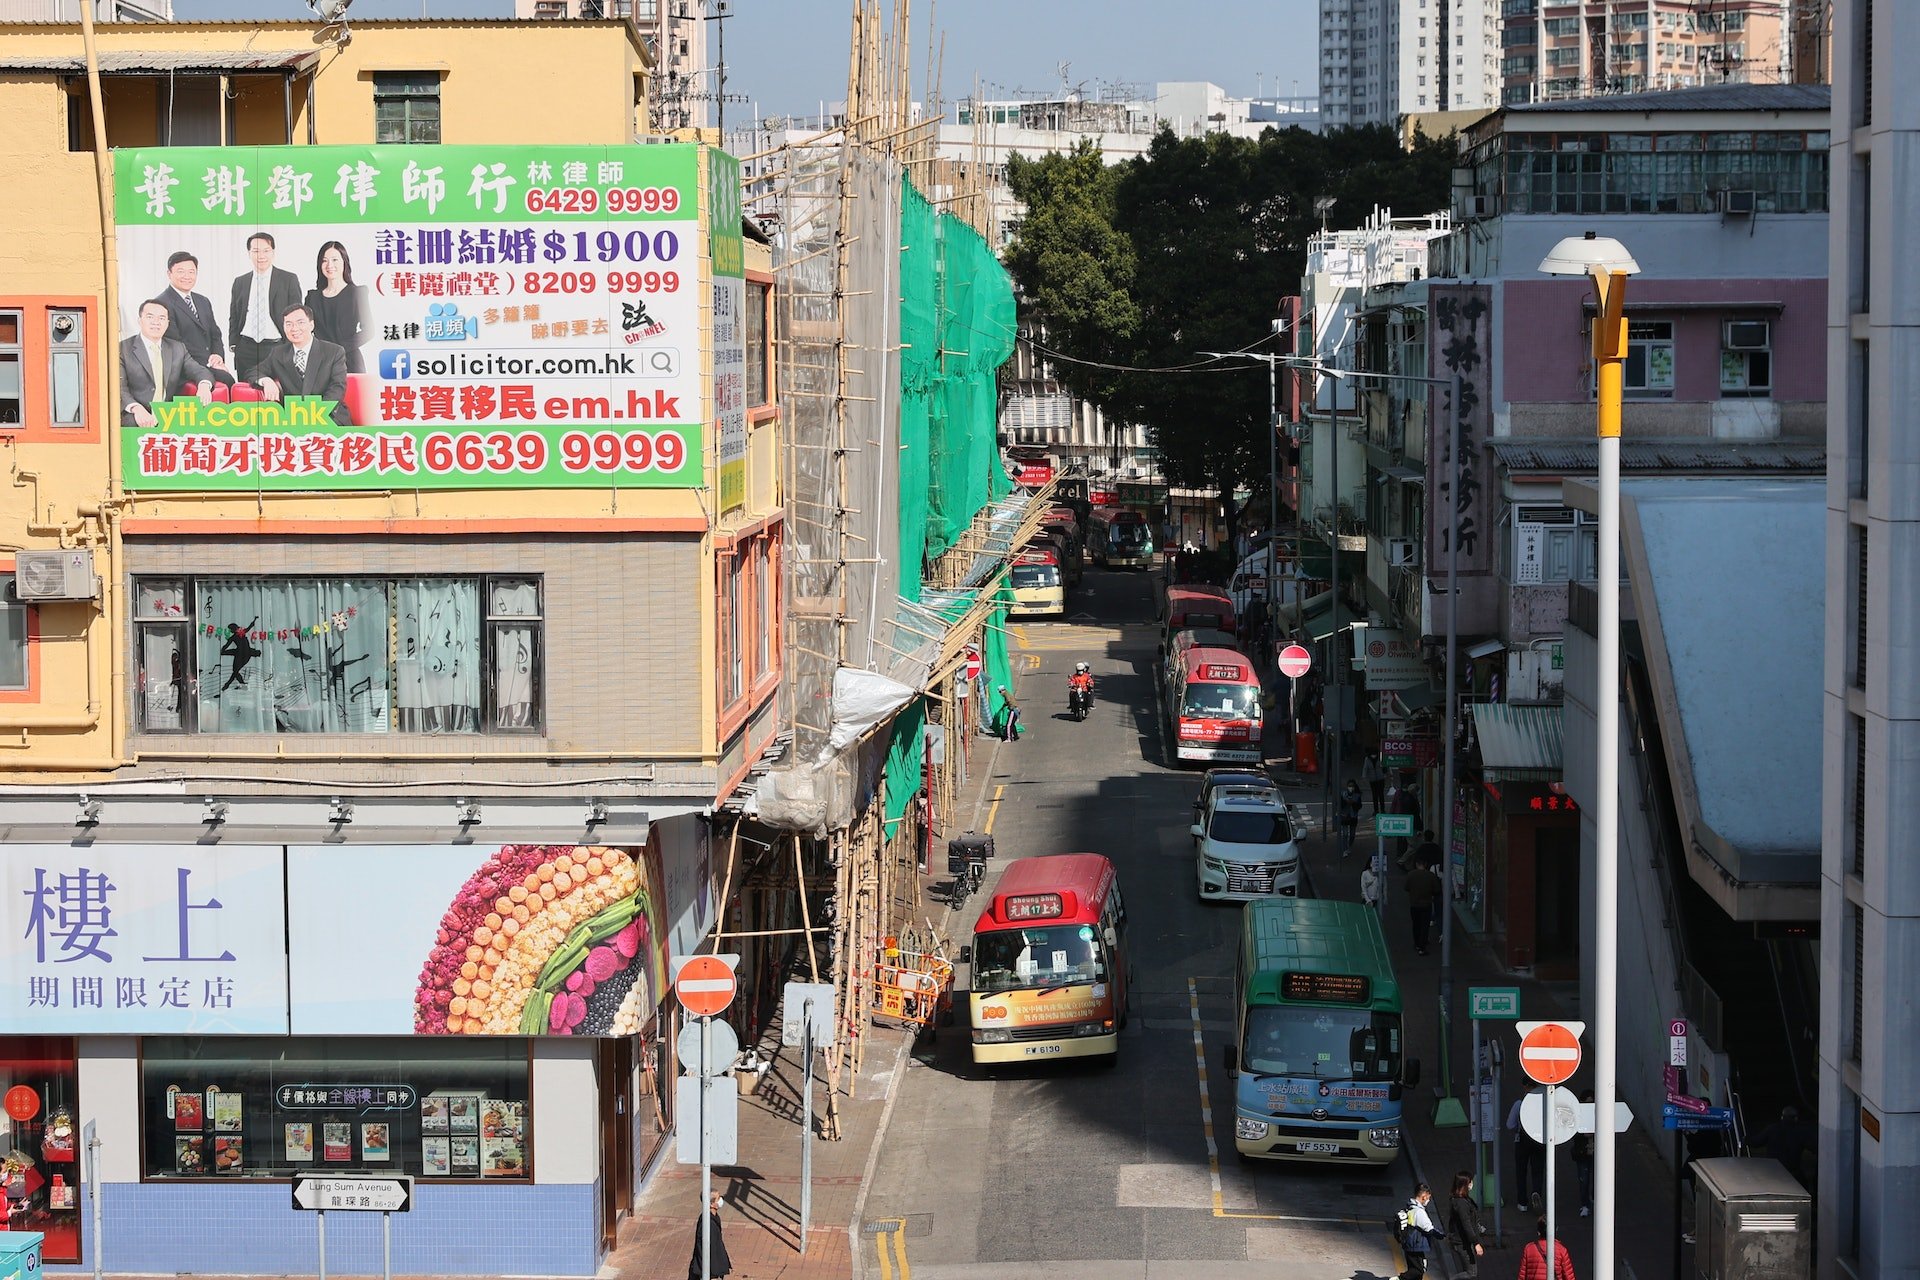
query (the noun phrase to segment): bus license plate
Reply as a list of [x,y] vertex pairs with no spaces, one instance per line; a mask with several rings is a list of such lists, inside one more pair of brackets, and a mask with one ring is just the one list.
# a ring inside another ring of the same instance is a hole
[[1027,1046],[1024,1051],[1026,1056],[1037,1056],[1059,1054],[1063,1047],[1058,1044],[1042,1044]]
[[1341,1148],[1338,1143],[1317,1141],[1298,1141],[1296,1145],[1296,1152],[1302,1154],[1338,1154]]

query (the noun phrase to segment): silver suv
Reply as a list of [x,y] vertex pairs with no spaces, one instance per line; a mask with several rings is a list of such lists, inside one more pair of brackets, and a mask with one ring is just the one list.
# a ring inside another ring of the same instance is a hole
[[1203,900],[1250,901],[1274,895],[1297,896],[1299,885],[1300,854],[1289,809],[1277,792],[1268,789],[1226,786],[1214,788],[1198,821],[1189,829],[1194,840],[1198,894]]

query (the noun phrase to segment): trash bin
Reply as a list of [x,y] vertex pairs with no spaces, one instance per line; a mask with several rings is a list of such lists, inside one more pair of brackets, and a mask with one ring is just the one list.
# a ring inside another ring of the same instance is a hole
[[1701,1280],[1805,1280],[1813,1275],[1811,1195],[1778,1161],[1771,1158],[1717,1157],[1692,1161],[1695,1178],[1695,1224],[1694,1275]]
[[1294,752],[1294,771],[1302,773],[1317,773],[1317,749],[1316,736],[1309,732],[1295,733]]
[[43,1234],[34,1232],[0,1232],[0,1280],[39,1280],[41,1273],[41,1262]]

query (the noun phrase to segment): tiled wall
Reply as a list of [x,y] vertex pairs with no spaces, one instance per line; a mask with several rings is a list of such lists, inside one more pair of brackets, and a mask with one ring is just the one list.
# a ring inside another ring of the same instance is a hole
[[[392,734],[372,738],[305,735],[296,746],[301,751],[337,749],[348,764],[356,753],[445,752],[457,740],[489,753],[526,752],[532,759],[516,772],[542,769],[545,751],[646,750],[681,752],[699,749],[703,680],[698,673],[711,668],[701,649],[702,611],[712,608],[713,588],[700,580],[699,539],[689,536],[605,536],[519,535],[508,537],[293,537],[128,539],[126,560],[131,574],[386,575],[537,574],[543,577],[545,734],[468,737]],[[215,750],[272,750],[286,739],[243,735],[134,735],[135,749],[182,750],[190,742]]]
[[[318,1273],[318,1214],[293,1210],[288,1184],[109,1183],[104,1191],[104,1269],[115,1274],[301,1275]],[[393,1273],[493,1276],[592,1276],[599,1266],[599,1183],[507,1186],[437,1185],[416,1180],[411,1212],[391,1216]],[[326,1264],[329,1275],[382,1273],[380,1214],[335,1212],[326,1215]],[[84,1267],[45,1267],[49,1275],[91,1274],[94,1244],[89,1217]]]

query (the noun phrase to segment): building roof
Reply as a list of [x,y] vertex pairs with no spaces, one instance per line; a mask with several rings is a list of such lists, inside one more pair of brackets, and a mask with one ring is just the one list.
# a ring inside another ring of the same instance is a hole
[[1624,113],[1714,111],[1829,111],[1832,93],[1829,85],[1775,84],[1730,84],[1629,94],[1588,97],[1509,105],[1504,110],[1510,117],[1543,113]]
[[1563,707],[1559,705],[1524,705],[1500,703],[1472,703],[1471,707],[1483,775],[1488,781],[1560,780],[1563,762]]
[[1820,848],[1826,527],[1826,479],[1713,478],[1631,480],[1622,485],[1623,567],[1633,593],[1655,686],[1669,763],[1685,780],[1682,822],[1691,816],[1691,844],[1740,884],[1805,884],[1817,881]]
[[[1801,473],[1825,475],[1827,456],[1824,440],[1731,441],[1698,438],[1670,440],[1623,440],[1620,448],[1622,473]],[[1591,473],[1598,471],[1598,448],[1595,439],[1520,440],[1510,438],[1491,442],[1491,448],[1499,464],[1510,472]]]
[[[284,71],[300,69],[318,59],[321,52],[311,47],[305,49],[239,50],[102,50],[97,57],[101,74],[122,74],[200,71]],[[83,74],[87,71],[84,55],[62,57],[0,57],[0,72],[26,73],[30,72]]]

